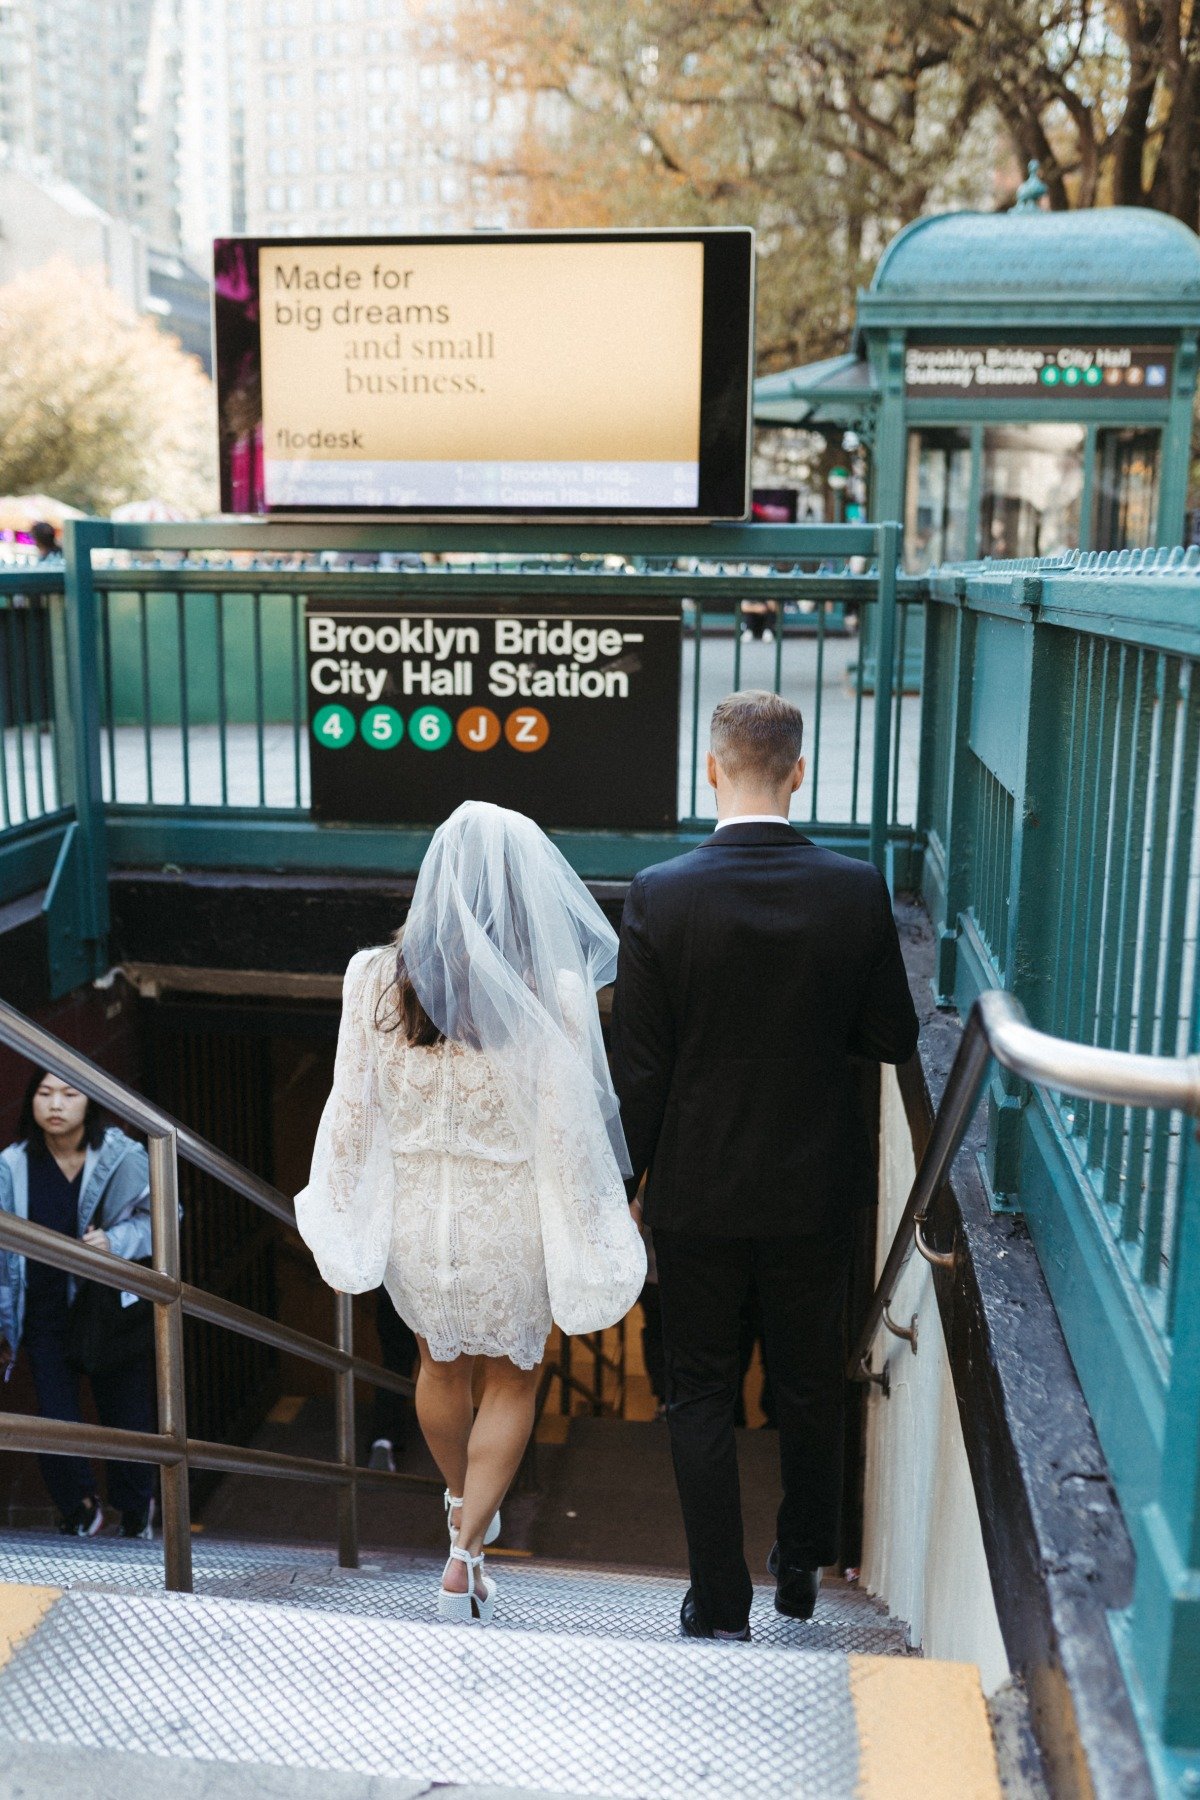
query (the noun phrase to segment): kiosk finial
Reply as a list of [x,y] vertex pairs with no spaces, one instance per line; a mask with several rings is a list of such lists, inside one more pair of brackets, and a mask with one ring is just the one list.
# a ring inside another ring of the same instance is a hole
[[1040,163],[1035,159],[1029,161],[1027,168],[1027,177],[1017,189],[1014,210],[1027,212],[1041,210],[1041,203],[1050,191],[1040,177]]

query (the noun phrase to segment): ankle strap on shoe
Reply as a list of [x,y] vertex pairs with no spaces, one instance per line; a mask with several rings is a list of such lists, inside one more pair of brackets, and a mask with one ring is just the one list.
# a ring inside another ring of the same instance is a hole
[[457,1560],[468,1566],[468,1596],[476,1597],[475,1573],[477,1569],[482,1570],[484,1555],[482,1550],[477,1556],[473,1556],[465,1549],[456,1544],[450,1548],[449,1554],[450,1560]]
[[447,1487],[444,1492],[444,1508],[448,1515],[452,1509],[463,1505],[463,1501],[462,1497],[456,1497],[452,1496],[451,1491]]

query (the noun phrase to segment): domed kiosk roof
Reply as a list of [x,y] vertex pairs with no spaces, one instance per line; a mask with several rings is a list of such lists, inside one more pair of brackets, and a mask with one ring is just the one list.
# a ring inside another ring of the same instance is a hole
[[863,330],[881,326],[1024,330],[1183,328],[1200,323],[1200,238],[1180,221],[1152,209],[1120,207],[1051,212],[1020,204],[1005,213],[955,212],[918,219],[899,233],[884,250],[869,287],[858,295],[856,346],[861,347]]
[[1181,221],[1145,208],[1120,207],[1048,212],[1018,207],[1006,213],[955,212],[916,220],[891,241],[877,265],[869,292],[909,298],[975,294],[1061,296],[1128,299],[1200,297],[1200,239]]

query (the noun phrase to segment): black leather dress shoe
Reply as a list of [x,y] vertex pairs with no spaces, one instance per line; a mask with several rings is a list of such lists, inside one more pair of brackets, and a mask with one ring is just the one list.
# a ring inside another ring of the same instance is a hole
[[775,1543],[769,1556],[767,1564],[768,1572],[777,1579],[775,1608],[781,1615],[806,1620],[812,1618],[821,1581],[821,1569],[782,1563],[779,1544]]
[[716,1639],[722,1641],[748,1642],[752,1639],[748,1622],[740,1631],[716,1631],[703,1623],[697,1612],[691,1588],[689,1589],[681,1605],[680,1618],[681,1629],[684,1635],[695,1638]]

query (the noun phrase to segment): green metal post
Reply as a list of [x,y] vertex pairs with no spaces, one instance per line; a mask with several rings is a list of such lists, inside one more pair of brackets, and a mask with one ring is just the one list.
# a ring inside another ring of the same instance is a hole
[[895,661],[897,573],[900,527],[893,521],[877,527],[879,596],[878,603],[878,632],[875,676],[872,784],[872,808],[870,826],[870,858],[880,872],[886,874],[890,783],[891,729]]
[[67,645],[73,737],[74,802],[76,817],[73,878],[79,888],[79,918],[93,976],[103,973],[107,965],[108,907],[108,869],[101,770],[100,727],[100,658],[92,564],[92,551],[111,545],[114,531],[108,522],[86,519],[65,522],[64,537]]
[[1182,543],[1189,470],[1193,403],[1197,371],[1197,332],[1193,329],[1181,332],[1175,357],[1171,403],[1167,426],[1163,433],[1156,542],[1160,544]]
[[945,900],[943,917],[935,922],[940,932],[934,985],[937,1004],[949,1006],[955,1003],[957,976],[957,947],[961,915],[971,904],[975,854],[973,762],[969,752],[969,738],[976,627],[975,615],[966,606],[966,583],[960,576],[957,580],[959,606],[956,615],[952,663],[945,672],[947,706],[942,726],[949,738],[949,761],[943,843],[945,856]]
[[[1060,892],[1066,841],[1067,761],[1062,751],[1070,736],[1073,644],[1068,634],[1038,623],[1041,581],[1024,575],[1013,582],[1014,597],[1029,612],[1022,648],[1022,694],[993,694],[991,703],[1012,713],[1017,740],[1007,934],[1002,956],[1010,990],[1020,999],[1036,1028],[1052,1031],[1055,974],[1061,947],[1057,941],[1058,919],[1050,897]],[[1000,1199],[1019,1195],[1022,1138],[1029,1092],[1026,1084],[999,1068],[989,1085],[987,1167],[994,1194]]]

